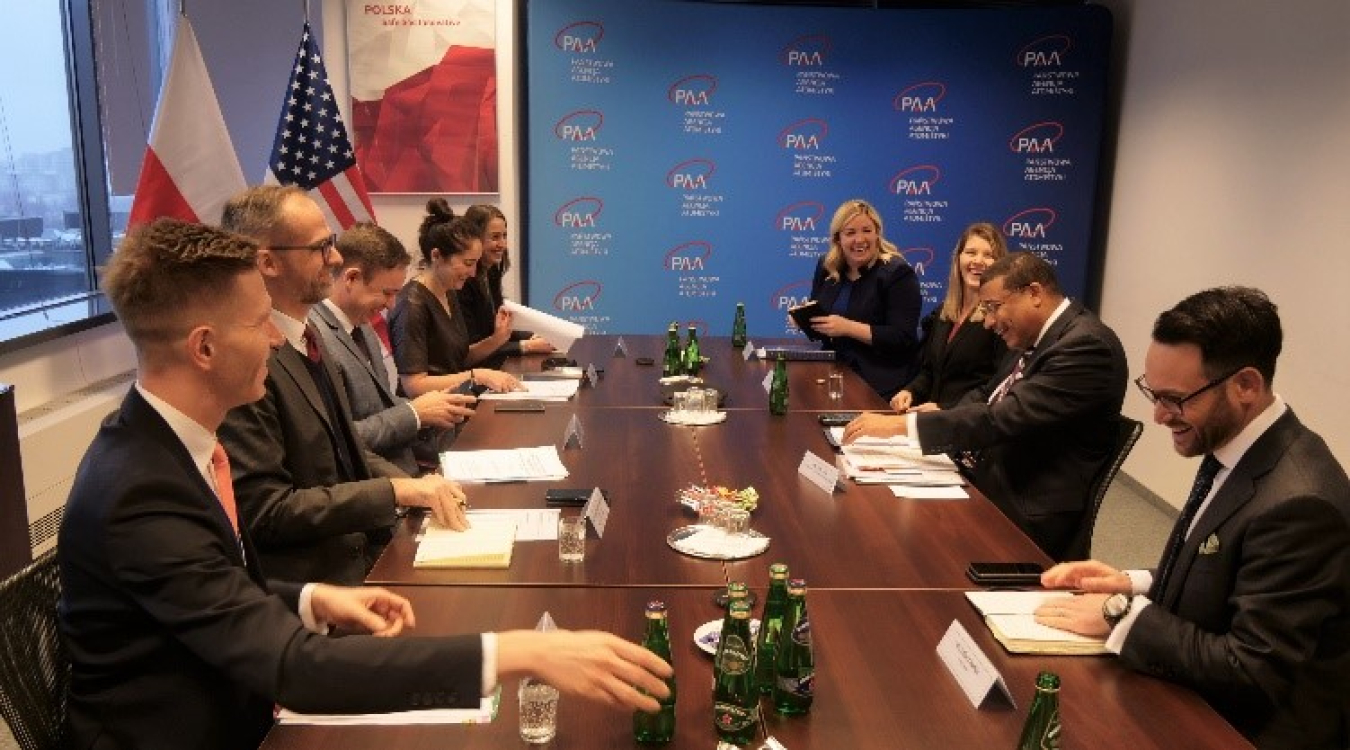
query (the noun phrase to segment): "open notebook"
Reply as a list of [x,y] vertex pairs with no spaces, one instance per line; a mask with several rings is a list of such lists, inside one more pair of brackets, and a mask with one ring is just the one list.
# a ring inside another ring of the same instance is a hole
[[418,544],[414,560],[414,568],[507,568],[510,564],[516,533],[516,523],[509,519],[480,519],[472,520],[473,525],[465,531],[454,531],[430,522]]
[[1092,638],[1056,629],[1036,623],[1032,613],[1043,601],[1074,596],[1064,591],[966,591],[966,597],[984,617],[986,623],[994,637],[1011,653],[1024,653],[1066,655],[1099,655],[1108,653],[1103,639]]

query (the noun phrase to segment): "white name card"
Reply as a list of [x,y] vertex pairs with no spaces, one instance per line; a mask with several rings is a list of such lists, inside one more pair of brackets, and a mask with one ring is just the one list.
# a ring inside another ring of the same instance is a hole
[[745,361],[749,361],[755,354],[755,348],[752,342],[747,339],[747,343],[742,350],[742,356]]
[[591,387],[595,387],[598,383],[599,377],[598,371],[593,362],[586,367],[585,374],[586,384]]
[[583,511],[583,515],[588,518],[595,529],[598,538],[603,538],[605,528],[610,508],[603,492],[599,487],[595,487]]
[[1011,706],[1017,707],[1004,679],[959,621],[954,620],[937,646],[937,654],[956,680],[974,708],[978,709],[995,693],[1003,695]]
[[626,344],[622,336],[620,336],[617,341],[613,356],[616,358],[625,358],[628,356],[628,352]]
[[835,465],[818,457],[812,451],[806,450],[798,468],[798,473],[827,493],[832,494],[839,485],[840,471]]
[[573,414],[569,420],[565,432],[563,442],[564,449],[574,447],[578,449],[583,449],[583,430],[582,425],[577,415]]
[[763,390],[767,393],[771,392],[773,373],[772,368],[766,375],[762,382]]

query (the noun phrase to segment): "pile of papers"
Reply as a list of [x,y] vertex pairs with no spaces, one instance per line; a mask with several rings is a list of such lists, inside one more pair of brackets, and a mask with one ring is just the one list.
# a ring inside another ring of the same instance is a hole
[[557,402],[564,402],[576,395],[580,384],[580,374],[575,378],[530,379],[521,381],[525,390],[505,392],[485,392],[479,396],[480,400],[488,401],[495,400],[531,400]]
[[531,448],[503,449],[468,451],[448,451],[441,454],[442,473],[446,478],[460,482],[471,482],[547,481],[565,479],[569,474],[562,462],[556,447],[551,445]]
[[470,528],[463,531],[456,531],[431,524],[419,541],[413,564],[413,568],[509,568],[516,532],[516,522],[508,517],[472,519]]
[[281,707],[276,718],[279,724],[335,726],[375,725],[458,724],[489,724],[497,715],[501,693],[500,688],[491,695],[483,698],[477,708],[467,709],[431,709],[374,714],[332,714],[328,715],[302,714]]
[[1061,591],[966,591],[967,598],[983,616],[992,634],[1010,653],[1025,653],[1067,655],[1096,655],[1108,653],[1104,639],[1092,638],[1035,623],[1033,613],[1043,602],[1074,596],[1070,593]]
[[840,468],[843,475],[861,484],[883,484],[922,487],[961,486],[964,481],[951,459],[943,454],[923,454],[917,446],[903,437],[881,440],[865,438],[842,448]]

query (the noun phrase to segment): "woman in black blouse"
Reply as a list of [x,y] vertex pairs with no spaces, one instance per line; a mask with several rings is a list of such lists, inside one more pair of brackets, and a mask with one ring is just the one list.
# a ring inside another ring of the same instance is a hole
[[922,347],[919,374],[891,399],[891,407],[900,413],[952,407],[968,391],[987,382],[1007,352],[1006,346],[1000,337],[982,325],[983,316],[978,309],[978,292],[984,270],[1007,253],[1005,238],[997,227],[988,223],[975,223],[966,228],[960,237],[953,252],[944,304],[925,317],[922,326],[927,333]]
[[443,198],[427,202],[428,213],[419,230],[419,246],[423,262],[422,271],[404,286],[389,317],[390,336],[403,394],[411,398],[433,390],[456,390],[467,384],[499,391],[519,390],[522,386],[514,376],[498,370],[474,367],[470,355],[470,341],[463,314],[452,293],[474,278],[482,251],[482,244],[469,223],[456,217]]
[[479,204],[468,207],[463,217],[474,229],[482,242],[483,252],[477,276],[456,292],[471,343],[469,358],[472,363],[497,368],[507,357],[525,354],[546,354],[554,350],[551,344],[527,331],[511,330],[511,314],[503,309],[504,298],[502,279],[510,264],[506,216],[495,205]]

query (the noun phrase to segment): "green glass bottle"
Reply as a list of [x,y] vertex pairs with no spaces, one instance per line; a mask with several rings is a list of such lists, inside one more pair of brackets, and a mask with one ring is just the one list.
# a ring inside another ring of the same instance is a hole
[[683,362],[679,339],[678,325],[673,321],[668,328],[666,349],[664,355],[662,373],[663,377],[677,376],[683,373]]
[[754,685],[752,642],[749,629],[750,609],[745,599],[734,599],[729,604],[728,617],[729,625],[722,631],[714,663],[713,716],[715,731],[721,740],[743,747],[753,739],[757,732],[759,694]]
[[739,350],[745,347],[748,341],[747,327],[745,307],[744,303],[737,303],[734,318],[731,337],[732,345],[735,349]]
[[776,360],[770,387],[769,402],[770,413],[779,416],[786,415],[788,410],[789,391],[786,361],[781,353]]
[[702,361],[701,350],[695,326],[689,324],[687,342],[684,349],[683,360],[685,374],[692,376],[697,376],[702,368]]
[[1018,750],[1057,750],[1060,746],[1061,725],[1060,720],[1058,694],[1060,686],[1060,679],[1056,674],[1043,670],[1038,676],[1036,682],[1036,692],[1031,705],[1028,717],[1017,745]]
[[755,679],[757,688],[761,694],[772,694],[776,679],[776,649],[783,620],[786,612],[788,567],[782,563],[776,563],[770,566],[770,582],[762,619],[757,637],[755,669]]
[[[633,718],[633,738],[640,743],[664,743],[672,740],[675,732],[676,681],[673,675],[665,681],[670,692],[669,698],[660,700],[661,708],[656,714],[635,710]],[[673,665],[666,604],[660,601],[651,601],[646,606],[645,613],[646,629],[643,646]]]
[[810,710],[814,693],[814,660],[811,629],[805,598],[807,584],[803,579],[794,579],[789,582],[787,590],[787,613],[783,621],[776,656],[776,681],[774,689],[774,706],[779,713],[787,715],[803,714]]

